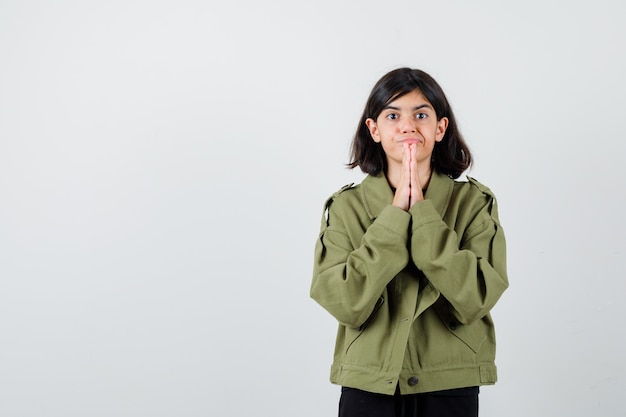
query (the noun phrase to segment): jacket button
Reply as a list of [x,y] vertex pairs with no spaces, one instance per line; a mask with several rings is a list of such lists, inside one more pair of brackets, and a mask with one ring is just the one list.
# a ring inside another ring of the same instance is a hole
[[414,376],[408,379],[408,383],[410,386],[414,386],[417,385],[418,381],[418,378]]
[[452,330],[456,330],[457,326],[457,323],[455,321],[451,321],[449,324],[449,328]]

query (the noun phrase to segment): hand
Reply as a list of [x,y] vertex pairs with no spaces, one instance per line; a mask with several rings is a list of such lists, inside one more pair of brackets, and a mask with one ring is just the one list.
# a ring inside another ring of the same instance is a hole
[[409,208],[413,206],[416,202],[425,200],[424,199],[419,173],[417,168],[416,155],[416,145],[410,145],[410,181],[411,179],[410,188],[411,191],[410,196]]
[[420,182],[416,159],[416,145],[405,143],[403,146],[403,155],[402,168],[399,183],[394,196],[392,204],[406,211],[417,202],[424,199],[421,187]]

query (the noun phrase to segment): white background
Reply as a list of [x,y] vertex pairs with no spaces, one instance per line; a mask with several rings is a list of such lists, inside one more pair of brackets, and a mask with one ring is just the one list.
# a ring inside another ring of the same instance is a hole
[[336,322],[309,298],[313,249],[325,198],[344,184],[362,179],[362,173],[344,169],[351,137],[371,87],[386,72],[401,65],[424,69],[437,79],[446,92],[476,160],[470,174],[495,191],[508,241],[510,288],[493,311],[497,327],[499,384],[481,389],[481,416],[623,416],[626,379],[625,296],[624,155],[626,5],[621,1],[363,1],[212,1],[176,0],[52,1],[0,0],[0,417],[168,416],[335,416],[339,389],[328,382]]

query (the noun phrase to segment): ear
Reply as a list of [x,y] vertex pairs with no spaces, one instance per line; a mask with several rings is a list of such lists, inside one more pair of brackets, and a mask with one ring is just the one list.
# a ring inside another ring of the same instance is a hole
[[436,142],[441,142],[444,136],[448,126],[448,122],[449,122],[447,117],[442,117],[437,123],[437,129],[436,136],[435,138]]
[[373,140],[378,143],[380,142],[380,137],[376,121],[372,118],[368,118],[365,122],[368,129]]

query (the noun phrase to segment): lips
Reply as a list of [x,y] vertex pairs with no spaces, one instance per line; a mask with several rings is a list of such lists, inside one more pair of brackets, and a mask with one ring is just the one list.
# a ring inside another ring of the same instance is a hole
[[399,141],[401,143],[414,144],[419,142],[419,139],[413,138],[410,138],[406,139]]

